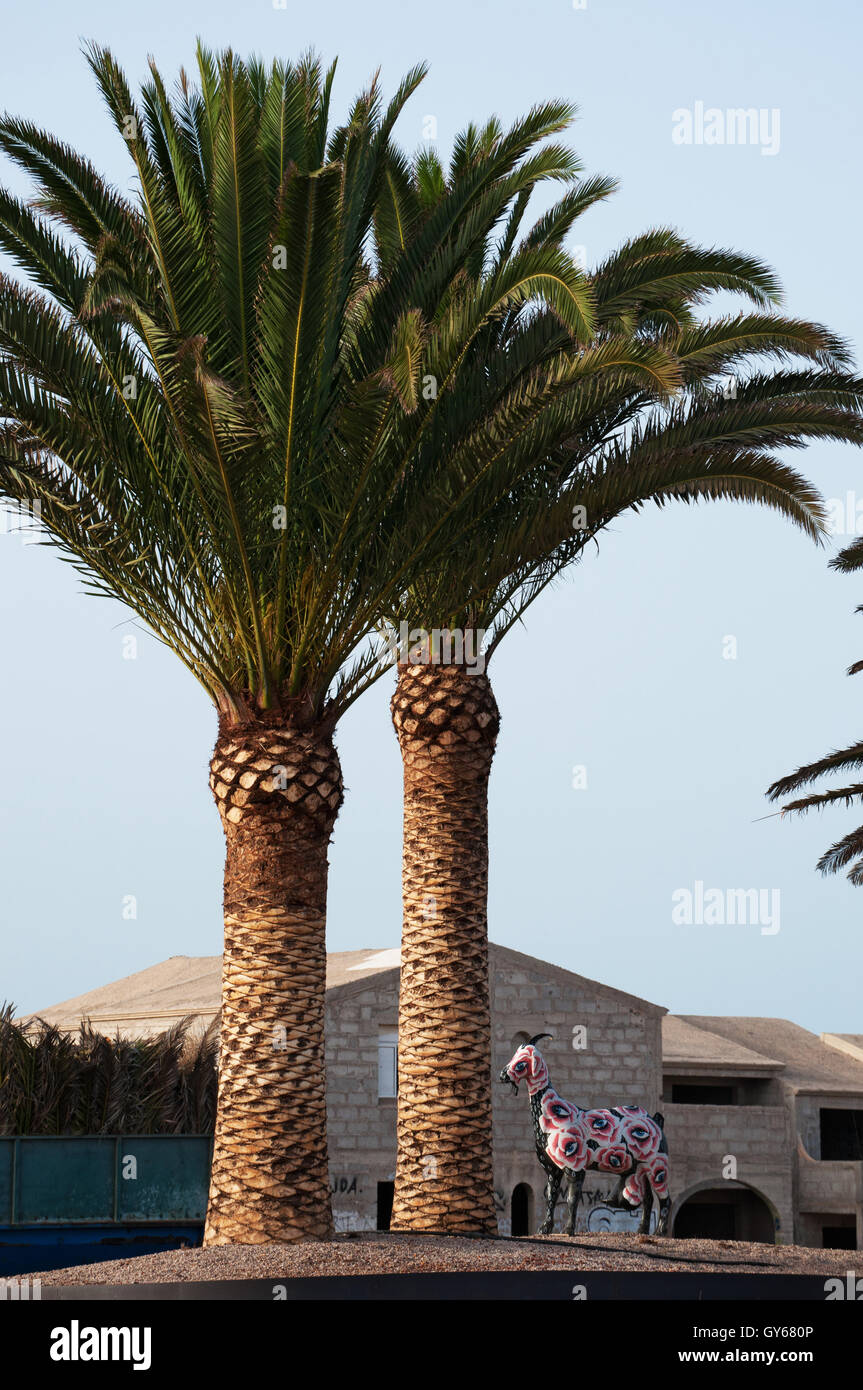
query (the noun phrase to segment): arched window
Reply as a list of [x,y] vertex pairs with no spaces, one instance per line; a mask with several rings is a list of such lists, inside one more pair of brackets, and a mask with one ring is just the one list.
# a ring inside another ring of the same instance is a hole
[[511,1236],[525,1236],[531,1234],[533,1226],[533,1208],[534,1202],[532,1189],[528,1183],[519,1183],[514,1188],[511,1200]]

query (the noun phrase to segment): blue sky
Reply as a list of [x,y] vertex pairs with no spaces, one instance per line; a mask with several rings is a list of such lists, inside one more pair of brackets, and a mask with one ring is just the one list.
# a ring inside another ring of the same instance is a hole
[[[576,572],[534,606],[524,627],[510,634],[490,668],[504,723],[491,781],[491,937],[682,1012],[783,1015],[817,1031],[860,1031],[861,892],[813,869],[821,850],[857,823],[853,809],[794,822],[771,819],[762,793],[772,779],[863,734],[858,687],[843,671],[863,654],[860,581],[829,572],[828,555],[772,513],[727,506],[654,510],[622,519]],[[334,105],[339,112],[379,65],[386,90],[420,57],[432,67],[397,131],[404,145],[416,146],[431,114],[443,154],[459,129],[494,112],[509,122],[537,100],[563,96],[581,108],[571,138],[587,169],[619,177],[620,192],[586,218],[577,236],[591,263],[620,241],[653,225],[672,225],[704,244],[732,245],[765,258],[781,275],[788,312],[824,321],[859,348],[863,332],[858,274],[861,10],[848,0],[812,4],[733,0],[720,6],[550,0],[534,5],[445,0],[420,8],[385,0],[317,5],[150,0],[140,7],[81,0],[67,7],[18,6],[5,17],[0,89],[7,108],[52,129],[125,185],[129,168],[78,48],[85,37],[110,45],[134,81],[152,51],[166,77],[192,62],[196,34],[212,46],[294,57],[311,45],[340,63]],[[222,834],[205,778],[216,722],[206,696],[169,652],[139,633],[137,659],[124,660],[124,638],[135,630],[119,606],[84,595],[74,571],[46,549],[0,534],[0,714],[3,784],[0,812],[0,993],[25,1010],[48,1005],[173,955],[219,952]],[[331,851],[329,949],[397,945],[400,927],[400,760],[388,716],[389,676],[351,710],[337,736],[348,792]],[[674,923],[671,895],[698,882],[709,888],[779,890],[781,929]],[[778,146],[674,143],[674,112],[752,107],[779,115]],[[847,446],[817,445],[793,458],[829,497],[863,499],[863,454]],[[586,768],[587,787],[573,788],[573,767]],[[3,179],[21,190],[18,173],[4,166]],[[122,915],[133,896],[137,918]]]

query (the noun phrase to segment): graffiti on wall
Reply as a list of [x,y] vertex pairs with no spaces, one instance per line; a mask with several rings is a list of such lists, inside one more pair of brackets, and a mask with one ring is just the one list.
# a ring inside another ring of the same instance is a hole
[[[641,1217],[639,1212],[631,1212],[618,1208],[611,1208],[603,1203],[592,1208],[587,1214],[585,1223],[579,1222],[577,1229],[589,1232],[638,1232]],[[655,1232],[658,1214],[655,1210],[651,1212],[649,1229],[650,1233]]]

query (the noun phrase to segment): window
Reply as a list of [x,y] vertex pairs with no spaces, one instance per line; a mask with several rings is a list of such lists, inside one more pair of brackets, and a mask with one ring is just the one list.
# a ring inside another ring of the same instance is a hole
[[663,1100],[668,1103],[722,1106],[777,1106],[783,1102],[777,1082],[771,1078],[749,1077],[722,1075],[701,1077],[666,1071],[663,1076]]
[[863,1110],[839,1109],[831,1109],[821,1108],[820,1115],[821,1160],[863,1160]]
[[682,1104],[715,1105],[724,1105],[728,1106],[734,1104],[734,1088],[730,1085],[672,1084],[671,1103]]
[[397,1049],[398,1035],[396,1031],[379,1032],[378,1047],[378,1099],[390,1099],[397,1097]]

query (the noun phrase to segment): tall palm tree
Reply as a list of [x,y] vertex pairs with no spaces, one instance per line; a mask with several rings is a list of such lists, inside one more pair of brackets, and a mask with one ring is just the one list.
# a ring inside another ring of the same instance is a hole
[[[863,767],[863,740],[846,748],[834,751],[816,762],[800,767],[793,773],[774,782],[766,792],[770,801],[777,801],[828,776],[842,772],[856,772]],[[817,867],[823,874],[835,874],[847,868],[847,878],[856,886],[863,884],[863,825],[837,840],[818,860]],[[822,809],[826,806],[840,804],[849,807],[863,801],[863,783],[853,782],[822,792],[812,793],[787,803],[782,809],[781,814],[797,813],[802,814],[812,809]],[[863,538],[857,538],[837,554],[830,562],[830,567],[844,573],[851,573],[863,568]],[[857,661],[848,668],[847,675],[853,675],[863,671],[863,661]],[[863,604],[856,611],[863,611]]]
[[[541,179],[573,179],[572,153],[549,138],[571,117],[566,105],[550,102],[527,113],[405,235],[398,225],[399,195],[409,164],[390,138],[395,119],[424,72],[411,71],[385,107],[376,81],[355,101],[344,126],[328,128],[332,75],[313,58],[270,67],[198,48],[196,83],[183,74],[171,95],[154,65],[137,101],[111,53],[94,45],[87,57],[133,164],[137,196],[115,191],[86,158],[27,120],[0,119],[0,148],[35,181],[37,198],[27,204],[0,189],[0,244],[30,280],[0,279],[0,499],[38,509],[47,536],[81,571],[90,590],[126,603],[200,681],[216,705],[219,726],[209,777],[226,838],[224,963],[218,1110],[205,1243],[284,1241],[326,1235],[332,1230],[327,1163],[323,1034],[327,849],[344,790],[333,734],[341,713],[383,672],[374,632],[406,587],[472,525],[479,493],[497,501],[510,484],[435,434],[435,402],[474,388],[458,354],[465,328],[456,288],[506,206]],[[586,279],[552,247],[539,247],[501,268],[492,294],[496,313],[528,300],[549,305],[576,340],[592,331]],[[436,382],[420,373],[428,344],[449,357]]]
[[[551,312],[520,305],[483,322],[466,355],[475,390],[438,408],[439,438],[460,437],[463,457],[509,462],[514,487],[496,503],[489,499],[480,530],[452,548],[404,594],[398,613],[414,646],[402,652],[391,709],[404,767],[403,927],[399,1024],[398,1160],[393,1228],[493,1231],[490,1025],[487,931],[487,789],[500,721],[486,666],[504,635],[540,594],[616,516],[647,501],[733,499],[773,506],[818,540],[825,518],[816,490],[772,453],[814,437],[863,442],[863,384],[846,372],[849,354],[842,343],[820,326],[783,317],[771,309],[779,293],[770,271],[748,257],[692,247],[676,235],[663,229],[631,241],[591,275],[593,335],[588,348],[578,348]],[[477,254],[461,288],[465,316],[478,315],[502,256],[511,261],[537,244],[559,249],[578,215],[611,189],[606,179],[575,187],[518,242],[526,195],[516,200],[500,246]],[[458,184],[473,153],[498,138],[491,126],[457,152],[449,178],[425,156],[412,181],[427,202]],[[701,323],[694,309],[715,290],[736,290],[754,301],[754,311]],[[460,653],[438,633],[487,631],[484,670]],[[721,376],[767,355],[783,366],[721,386]],[[678,390],[668,402],[669,379]]]

